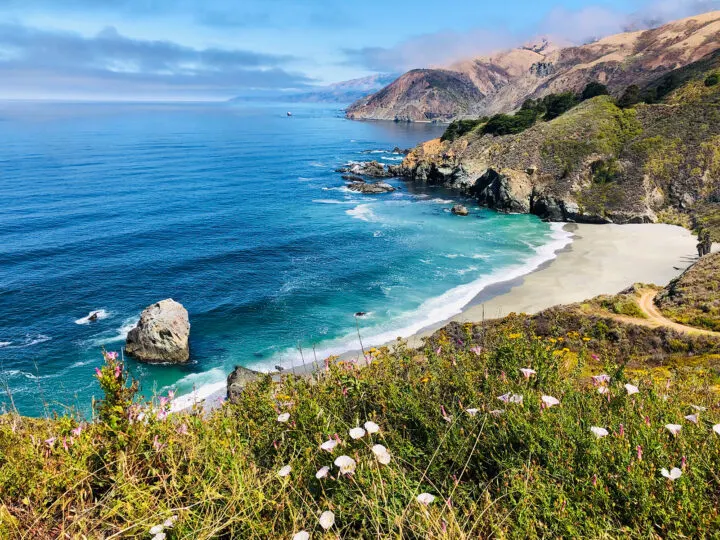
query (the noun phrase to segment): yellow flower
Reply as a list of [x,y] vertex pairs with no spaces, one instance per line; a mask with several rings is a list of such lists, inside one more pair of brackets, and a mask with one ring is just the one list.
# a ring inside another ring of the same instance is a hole
[[558,341],[554,338],[548,338],[548,341],[553,344],[557,342]]
[[592,339],[591,338],[585,337],[581,338],[584,340],[582,341],[588,342]]
[[523,335],[520,333],[511,333],[513,334],[509,334],[508,338],[511,339],[517,339],[521,337]]
[[425,376],[420,379],[421,384],[422,383],[428,383],[430,381],[430,377],[429,376]]

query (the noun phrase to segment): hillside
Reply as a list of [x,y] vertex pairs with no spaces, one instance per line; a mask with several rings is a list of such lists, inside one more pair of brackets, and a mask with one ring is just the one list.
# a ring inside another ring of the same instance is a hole
[[339,538],[586,538],[695,537],[720,529],[719,437],[720,343],[716,339],[643,326],[602,311],[608,306],[622,314],[636,314],[632,291],[578,305],[553,308],[534,316],[514,315],[481,324],[450,324],[428,339],[423,348],[412,351],[399,341],[393,348],[369,349],[366,362],[330,362],[327,369],[309,377],[283,376],[279,383],[262,376],[218,410],[168,414],[168,397],[142,401],[122,365],[109,353],[97,377],[106,394],[95,405],[96,419],[91,423],[73,414],[51,419],[27,419],[11,413],[0,416],[0,534],[3,538],[116,537],[151,538],[158,540],[220,538]]
[[381,91],[356,102],[347,109],[348,118],[410,121],[447,120],[457,117],[488,115],[515,110],[526,100],[568,90],[579,91],[589,82],[598,81],[607,85],[613,94],[619,94],[630,84],[642,85],[670,71],[699,60],[720,47],[720,12],[716,11],[673,22],[652,30],[632,32],[611,36],[592,43],[576,47],[558,48],[545,41],[538,44],[458,63],[441,70],[427,69],[410,71]]
[[717,151],[720,140],[720,83],[716,79],[720,69],[720,53],[714,53],[687,67],[670,73],[638,90],[638,95],[663,96],[660,102],[620,108],[611,96],[599,96],[583,102],[551,121],[540,121],[518,134],[495,136],[487,134],[483,123],[470,124],[468,133],[450,140],[433,140],[417,147],[404,160],[399,172],[408,179],[459,189],[488,207],[507,212],[533,213],[547,220],[604,223],[654,222],[661,221],[690,225],[703,214],[706,219],[720,199],[720,156]]

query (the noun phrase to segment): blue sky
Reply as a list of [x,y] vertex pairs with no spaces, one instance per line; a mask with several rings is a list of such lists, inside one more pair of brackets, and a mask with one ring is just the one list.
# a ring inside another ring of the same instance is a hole
[[720,7],[720,0],[433,0],[367,0],[363,1],[293,0],[0,0],[0,98],[221,99],[241,94],[296,89],[383,72],[401,72],[411,68],[438,65],[516,45],[541,34],[576,43],[629,28],[639,28]]

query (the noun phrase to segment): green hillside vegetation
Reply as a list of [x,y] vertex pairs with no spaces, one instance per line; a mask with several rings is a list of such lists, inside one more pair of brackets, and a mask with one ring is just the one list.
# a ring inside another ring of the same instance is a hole
[[712,254],[702,258],[681,276],[670,284],[658,298],[658,304],[665,316],[683,324],[720,332],[720,254]]
[[[369,367],[341,361],[310,378],[287,375],[277,384],[269,376],[250,384],[238,399],[207,415],[199,410],[169,415],[167,398],[154,399],[142,409],[123,365],[108,354],[98,378],[106,396],[95,404],[96,420],[89,424],[72,415],[36,420],[9,414],[0,417],[0,535],[4,538],[110,537],[151,538],[161,529],[167,538],[290,538],[304,530],[316,538],[406,538],[691,537],[720,528],[720,405],[720,359],[717,341],[632,325],[583,311],[583,305],[549,310],[535,316],[516,315],[483,324],[452,324],[435,334],[420,351],[403,346],[368,350]],[[325,537],[318,516],[333,511],[335,520]],[[368,422],[378,425],[354,440],[349,431]],[[679,468],[681,477],[668,480],[661,469]],[[593,381],[591,375],[609,374],[610,383]],[[683,426],[674,436],[665,424]],[[698,413],[697,424],[685,418]]]

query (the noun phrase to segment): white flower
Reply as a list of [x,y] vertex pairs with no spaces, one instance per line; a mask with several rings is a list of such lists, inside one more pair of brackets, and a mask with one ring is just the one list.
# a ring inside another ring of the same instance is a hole
[[592,379],[593,383],[598,384],[606,383],[610,382],[611,378],[609,375],[605,374],[602,374],[598,375],[592,376]]
[[279,415],[278,414],[277,421],[281,423],[285,423],[289,421],[290,415],[289,413],[283,413]]
[[420,493],[416,498],[417,501],[422,504],[426,506],[430,504],[435,500],[435,496],[431,494],[427,493]]
[[533,374],[534,376],[537,372],[536,371],[530,368],[521,368],[520,370],[524,377],[524,378],[529,379]]
[[637,386],[628,383],[628,384],[623,385],[626,390],[628,395],[632,395],[639,392],[639,390]]
[[346,455],[342,455],[335,459],[334,463],[340,470],[340,474],[344,474],[348,475],[353,473],[356,467],[356,463],[354,459]]
[[692,414],[690,415],[686,415],[684,418],[687,420],[696,424],[698,423],[698,415],[696,414]]
[[503,409],[498,409],[490,411],[490,414],[496,417],[498,417],[505,413],[505,410]]
[[164,521],[163,526],[166,528],[173,528],[178,518],[178,516],[174,515]]
[[373,434],[377,433],[381,430],[380,429],[379,425],[374,422],[370,421],[366,421],[368,422],[365,422],[364,427],[368,434]]
[[332,439],[326,441],[320,445],[320,448],[328,452],[332,452],[333,450],[337,445],[337,441]]
[[325,478],[328,474],[330,469],[328,466],[324,466],[318,470],[315,475],[317,479]]
[[522,403],[523,401],[523,396],[521,395],[508,393],[498,397],[498,399],[506,403]]
[[290,465],[286,465],[281,468],[278,472],[278,476],[283,477],[287,477],[290,473],[292,469]]
[[386,465],[390,463],[391,459],[390,454],[384,445],[376,444],[371,449],[373,453],[376,457],[380,463]]
[[702,412],[707,410],[706,407],[694,405],[691,405],[691,407],[697,411]]
[[331,511],[326,511],[321,514],[319,519],[319,523],[324,530],[328,530],[334,525],[335,521],[335,514]]
[[164,532],[160,532],[160,533],[155,534],[152,539],[153,540],[164,540],[166,539],[166,535]]
[[678,468],[673,468],[673,469],[669,471],[665,468],[664,467],[661,471],[662,476],[663,476],[673,481],[677,479],[682,475],[682,471]]
[[156,535],[162,533],[164,530],[164,525],[160,524],[161,525],[156,525],[151,528],[150,527],[149,534],[152,535]]
[[544,395],[540,398],[547,408],[560,404],[560,400],[554,397],[546,395]]
[[479,411],[479,409],[477,408],[470,408],[466,409],[466,411],[470,416],[474,417]]
[[597,390],[598,393],[601,394],[605,394],[609,392],[609,389],[605,386],[599,386]]
[[678,435],[682,428],[682,426],[677,424],[668,424],[664,426],[674,435]]
[[292,540],[308,540],[310,539],[310,535],[308,532],[304,531],[300,531],[294,535]]
[[594,426],[590,428],[590,430],[598,439],[607,436],[609,433],[607,429],[600,427],[599,427]]
[[351,438],[356,440],[362,438],[366,433],[364,429],[359,427],[355,427],[355,428],[350,429],[349,434]]

